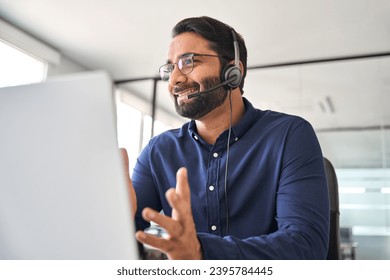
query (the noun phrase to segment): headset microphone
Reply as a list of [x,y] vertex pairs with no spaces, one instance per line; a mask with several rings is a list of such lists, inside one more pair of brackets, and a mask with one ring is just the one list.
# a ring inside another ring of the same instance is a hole
[[217,85],[207,89],[206,90],[191,94],[187,95],[187,99],[191,99],[199,96],[212,91],[219,88],[224,86],[235,80],[236,80],[236,76],[233,76],[223,82]]

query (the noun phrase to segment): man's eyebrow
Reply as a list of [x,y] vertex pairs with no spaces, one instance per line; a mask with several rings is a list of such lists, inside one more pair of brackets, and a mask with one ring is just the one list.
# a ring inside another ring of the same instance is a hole
[[[192,52],[186,52],[188,53],[184,53],[177,57],[179,58],[179,59],[189,55],[195,54]],[[169,58],[168,60],[167,58],[166,63],[172,64],[173,63]]]
[[182,57],[194,54],[195,53],[190,52],[186,52],[188,53],[185,53],[179,56],[179,58],[183,58]]

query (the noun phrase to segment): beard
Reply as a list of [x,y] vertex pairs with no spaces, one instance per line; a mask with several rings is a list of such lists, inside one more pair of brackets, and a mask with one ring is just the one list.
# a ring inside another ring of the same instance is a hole
[[[177,101],[177,97],[174,98],[175,105],[176,111],[180,116],[191,119],[195,120],[201,118],[210,112],[224,103],[227,97],[226,91],[222,86],[210,92],[195,97],[192,101],[187,103],[183,103],[179,105]],[[205,90],[221,83],[220,77],[208,77],[201,81],[204,86]],[[200,89],[200,85],[195,82],[190,84],[185,84],[181,90],[185,88],[196,88]]]

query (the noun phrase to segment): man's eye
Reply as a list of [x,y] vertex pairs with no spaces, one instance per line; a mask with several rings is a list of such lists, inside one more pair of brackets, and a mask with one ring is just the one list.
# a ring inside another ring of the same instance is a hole
[[190,66],[192,63],[192,59],[190,58],[185,58],[187,59],[183,59],[183,66]]

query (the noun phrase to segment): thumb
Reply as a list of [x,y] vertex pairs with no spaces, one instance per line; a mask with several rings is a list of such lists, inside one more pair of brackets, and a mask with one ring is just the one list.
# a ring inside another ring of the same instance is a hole
[[131,204],[132,212],[133,216],[134,216],[136,212],[137,206],[136,194],[130,177],[129,168],[129,162],[127,150],[124,148],[120,148],[121,155],[123,160],[123,166],[125,174],[125,181],[126,181],[129,193],[129,199]]
[[120,150],[124,166],[125,175],[126,177],[126,181],[129,177],[130,179],[129,166],[129,162],[127,150],[124,148],[120,148]]

